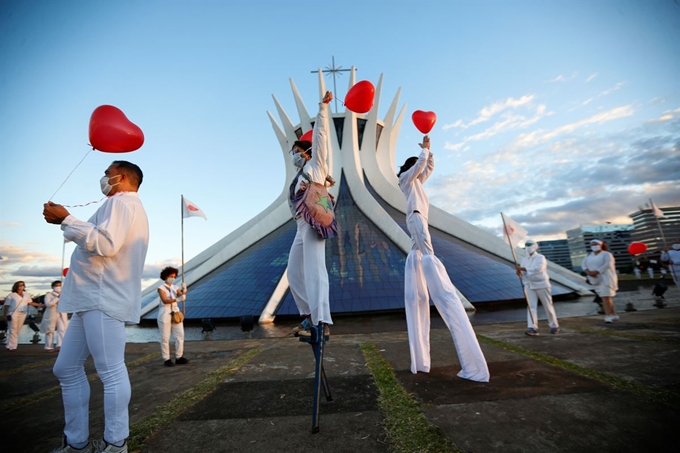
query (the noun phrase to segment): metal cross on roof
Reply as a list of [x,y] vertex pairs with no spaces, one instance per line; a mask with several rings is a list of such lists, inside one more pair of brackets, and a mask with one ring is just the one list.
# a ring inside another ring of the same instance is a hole
[[[336,78],[336,74],[339,74],[341,72],[351,71],[351,69],[341,69],[341,66],[335,66],[334,55],[332,58],[332,65],[329,67],[328,65],[322,72],[327,74],[332,74],[333,78],[333,92],[335,103],[335,113],[337,113],[337,99]],[[319,71],[311,71],[311,73],[316,73]]]

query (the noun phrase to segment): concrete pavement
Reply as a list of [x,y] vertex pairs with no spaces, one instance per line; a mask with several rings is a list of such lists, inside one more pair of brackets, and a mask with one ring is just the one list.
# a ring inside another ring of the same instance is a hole
[[[325,366],[334,401],[322,401],[320,433],[310,434],[314,358],[309,346],[292,337],[186,342],[184,355],[192,360],[187,366],[162,367],[157,343],[127,344],[127,360],[133,391],[130,407],[131,431],[143,439],[139,452],[301,452],[316,449],[327,452],[394,452],[383,423],[385,415],[378,402],[379,391],[360,348],[362,342],[376,345],[382,357],[391,365],[400,385],[414,396],[426,418],[461,451],[480,452],[638,452],[643,451],[678,452],[680,444],[680,338],[680,290],[672,286],[666,295],[666,308],[650,308],[649,300],[636,304],[650,309],[620,313],[621,321],[606,325],[600,315],[561,318],[562,334],[550,335],[543,319],[540,337],[524,336],[525,322],[503,322],[475,326],[492,375],[490,383],[477,383],[455,377],[460,368],[449,332],[435,321],[431,333],[432,372],[411,374],[405,321],[392,317],[382,323],[377,316],[368,323],[362,318],[338,318],[326,350]],[[21,345],[16,353],[0,352],[0,376],[3,446],[5,452],[46,452],[58,445],[63,427],[63,411],[58,383],[50,371],[56,357],[43,351],[42,345]],[[87,369],[91,379],[91,438],[101,438],[103,426],[102,387],[89,360]],[[617,296],[619,311],[629,301],[648,296],[646,291]]]

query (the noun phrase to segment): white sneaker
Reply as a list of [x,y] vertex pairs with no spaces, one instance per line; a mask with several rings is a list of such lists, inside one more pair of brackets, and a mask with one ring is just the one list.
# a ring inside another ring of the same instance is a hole
[[616,321],[619,320],[619,316],[617,315],[612,315],[610,316],[612,320],[612,321]]
[[612,316],[608,315],[605,315],[604,320],[605,323],[613,323],[613,319]]
[[62,445],[59,447],[54,449],[49,453],[93,453],[92,444],[88,442],[88,443],[85,447],[81,449],[77,449],[67,444],[65,435],[62,439]]
[[128,453],[128,449],[127,442],[124,443],[123,446],[119,447],[107,443],[103,440],[97,440],[93,441],[93,444],[96,449],[96,453]]

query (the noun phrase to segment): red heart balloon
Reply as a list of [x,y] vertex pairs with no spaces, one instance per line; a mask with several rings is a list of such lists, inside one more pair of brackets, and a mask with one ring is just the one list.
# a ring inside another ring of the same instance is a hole
[[313,130],[309,130],[309,131],[303,134],[299,139],[299,141],[309,141],[310,143],[312,142],[312,138]]
[[646,244],[641,242],[633,242],[629,245],[628,250],[628,252],[633,255],[644,253],[648,248]]
[[141,129],[129,120],[121,110],[116,107],[109,105],[103,105],[96,108],[91,115],[89,127],[89,138],[91,146],[98,151],[113,153],[121,153],[134,151],[140,148],[144,142],[144,135]]
[[421,133],[426,134],[430,132],[434,126],[436,119],[436,113],[429,111],[428,112],[417,110],[412,114],[412,120],[415,126]]
[[373,85],[370,81],[365,80],[357,83],[349,90],[345,98],[344,105],[345,103],[346,108],[355,113],[365,113],[371,110],[373,106],[375,93],[375,89]]

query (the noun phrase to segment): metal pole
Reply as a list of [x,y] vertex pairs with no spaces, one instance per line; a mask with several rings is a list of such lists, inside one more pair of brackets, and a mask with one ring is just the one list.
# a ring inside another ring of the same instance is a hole
[[[652,207],[652,214],[654,217],[656,221],[661,237],[663,245],[664,251],[666,251],[667,247],[667,246],[664,233],[661,225],[659,219],[654,212],[654,208],[655,206],[651,198],[650,199],[650,203]],[[672,277],[674,281],[677,281],[677,278],[675,274],[674,265],[670,265],[669,267],[671,272]]]
[[[501,212],[501,216],[503,221],[504,228],[503,228],[509,244],[513,258],[515,266],[518,265],[516,256],[512,242],[509,236],[507,226],[505,222],[505,218]],[[525,287],[522,280],[521,276],[518,276],[526,302],[527,302],[528,312],[534,324],[538,326],[537,321],[534,317],[528,298]]]
[[[182,282],[182,291],[184,291],[185,282],[184,275],[184,261],[185,263],[184,254],[184,226],[183,228],[184,220],[184,199],[182,193],[181,198],[180,214],[181,220],[181,268],[182,274],[181,278]],[[182,312],[185,313],[185,305],[186,295],[182,303]]]

